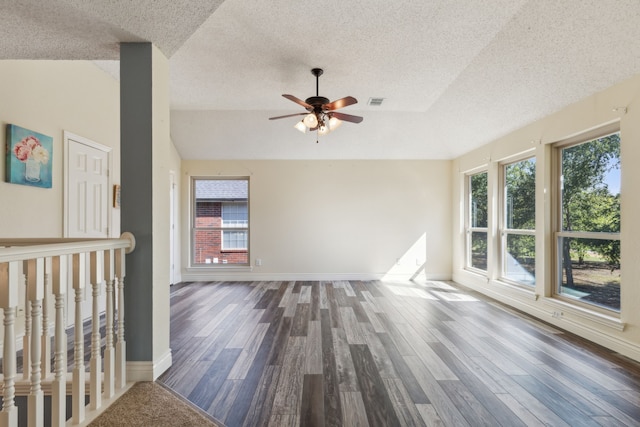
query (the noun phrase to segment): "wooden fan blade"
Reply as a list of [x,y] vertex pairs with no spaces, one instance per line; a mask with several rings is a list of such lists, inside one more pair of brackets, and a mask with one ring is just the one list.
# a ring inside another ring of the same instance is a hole
[[357,99],[353,98],[355,97],[348,96],[346,97],[345,97],[323,105],[323,109],[331,111],[334,110],[342,108],[347,106],[352,105],[357,103]]
[[274,120],[279,119],[296,116],[305,115],[310,114],[306,112],[304,113],[298,113],[286,115],[274,117],[269,118],[269,120]]
[[331,116],[336,118],[337,119],[344,121],[355,123],[359,123],[363,121],[363,117],[337,112],[333,112],[335,113],[331,113]]
[[302,106],[306,109],[313,109],[313,107],[304,101],[292,95],[287,94],[283,94],[282,96]]

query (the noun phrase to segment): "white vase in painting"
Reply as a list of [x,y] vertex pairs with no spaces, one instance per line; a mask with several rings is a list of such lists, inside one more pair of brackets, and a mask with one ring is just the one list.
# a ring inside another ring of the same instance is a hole
[[41,163],[38,161],[31,158],[27,158],[25,162],[25,179],[30,182],[37,182],[41,180],[40,175]]

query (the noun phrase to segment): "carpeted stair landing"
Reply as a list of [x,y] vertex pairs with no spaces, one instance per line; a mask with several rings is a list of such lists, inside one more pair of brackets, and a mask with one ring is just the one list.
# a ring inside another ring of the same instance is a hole
[[216,427],[223,426],[218,424],[204,412],[175,393],[156,382],[137,382],[104,412],[88,425],[91,427],[123,426],[158,427],[200,426],[205,427],[211,426]]

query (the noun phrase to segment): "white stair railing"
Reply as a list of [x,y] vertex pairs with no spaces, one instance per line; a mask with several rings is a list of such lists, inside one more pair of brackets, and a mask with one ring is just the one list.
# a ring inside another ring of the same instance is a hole
[[[3,315],[2,358],[0,427],[12,427],[26,422],[18,419],[17,396],[26,396],[28,426],[45,426],[45,397],[51,399],[50,425],[57,426],[82,424],[85,420],[85,401],[89,395],[89,410],[95,412],[101,410],[103,399],[108,400],[126,386],[126,344],[124,334],[124,295],[125,255],[135,248],[135,239],[129,232],[116,239],[88,240],[50,239],[26,239],[0,240],[0,307]],[[89,372],[86,376],[83,307],[85,288],[91,291],[90,342]],[[74,307],[73,367],[71,376],[67,375],[67,335],[65,316],[69,304]],[[105,324],[104,364],[102,353],[100,328],[103,315]],[[18,316],[21,295],[24,295],[24,319]],[[66,397],[71,394],[72,412],[66,415]],[[49,314],[52,308],[54,314],[53,337],[51,335]],[[19,368],[20,352],[22,356],[22,373]],[[101,314],[102,301],[106,310]]]

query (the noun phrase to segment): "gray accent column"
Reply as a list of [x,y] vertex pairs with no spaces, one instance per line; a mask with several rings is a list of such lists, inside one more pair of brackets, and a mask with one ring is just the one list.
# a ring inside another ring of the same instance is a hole
[[152,74],[152,45],[148,43],[122,43],[120,49],[120,91],[121,155],[121,230],[134,233],[136,240],[136,250],[127,257],[125,284],[125,329],[128,361],[153,361],[153,355],[153,203],[153,167]]

